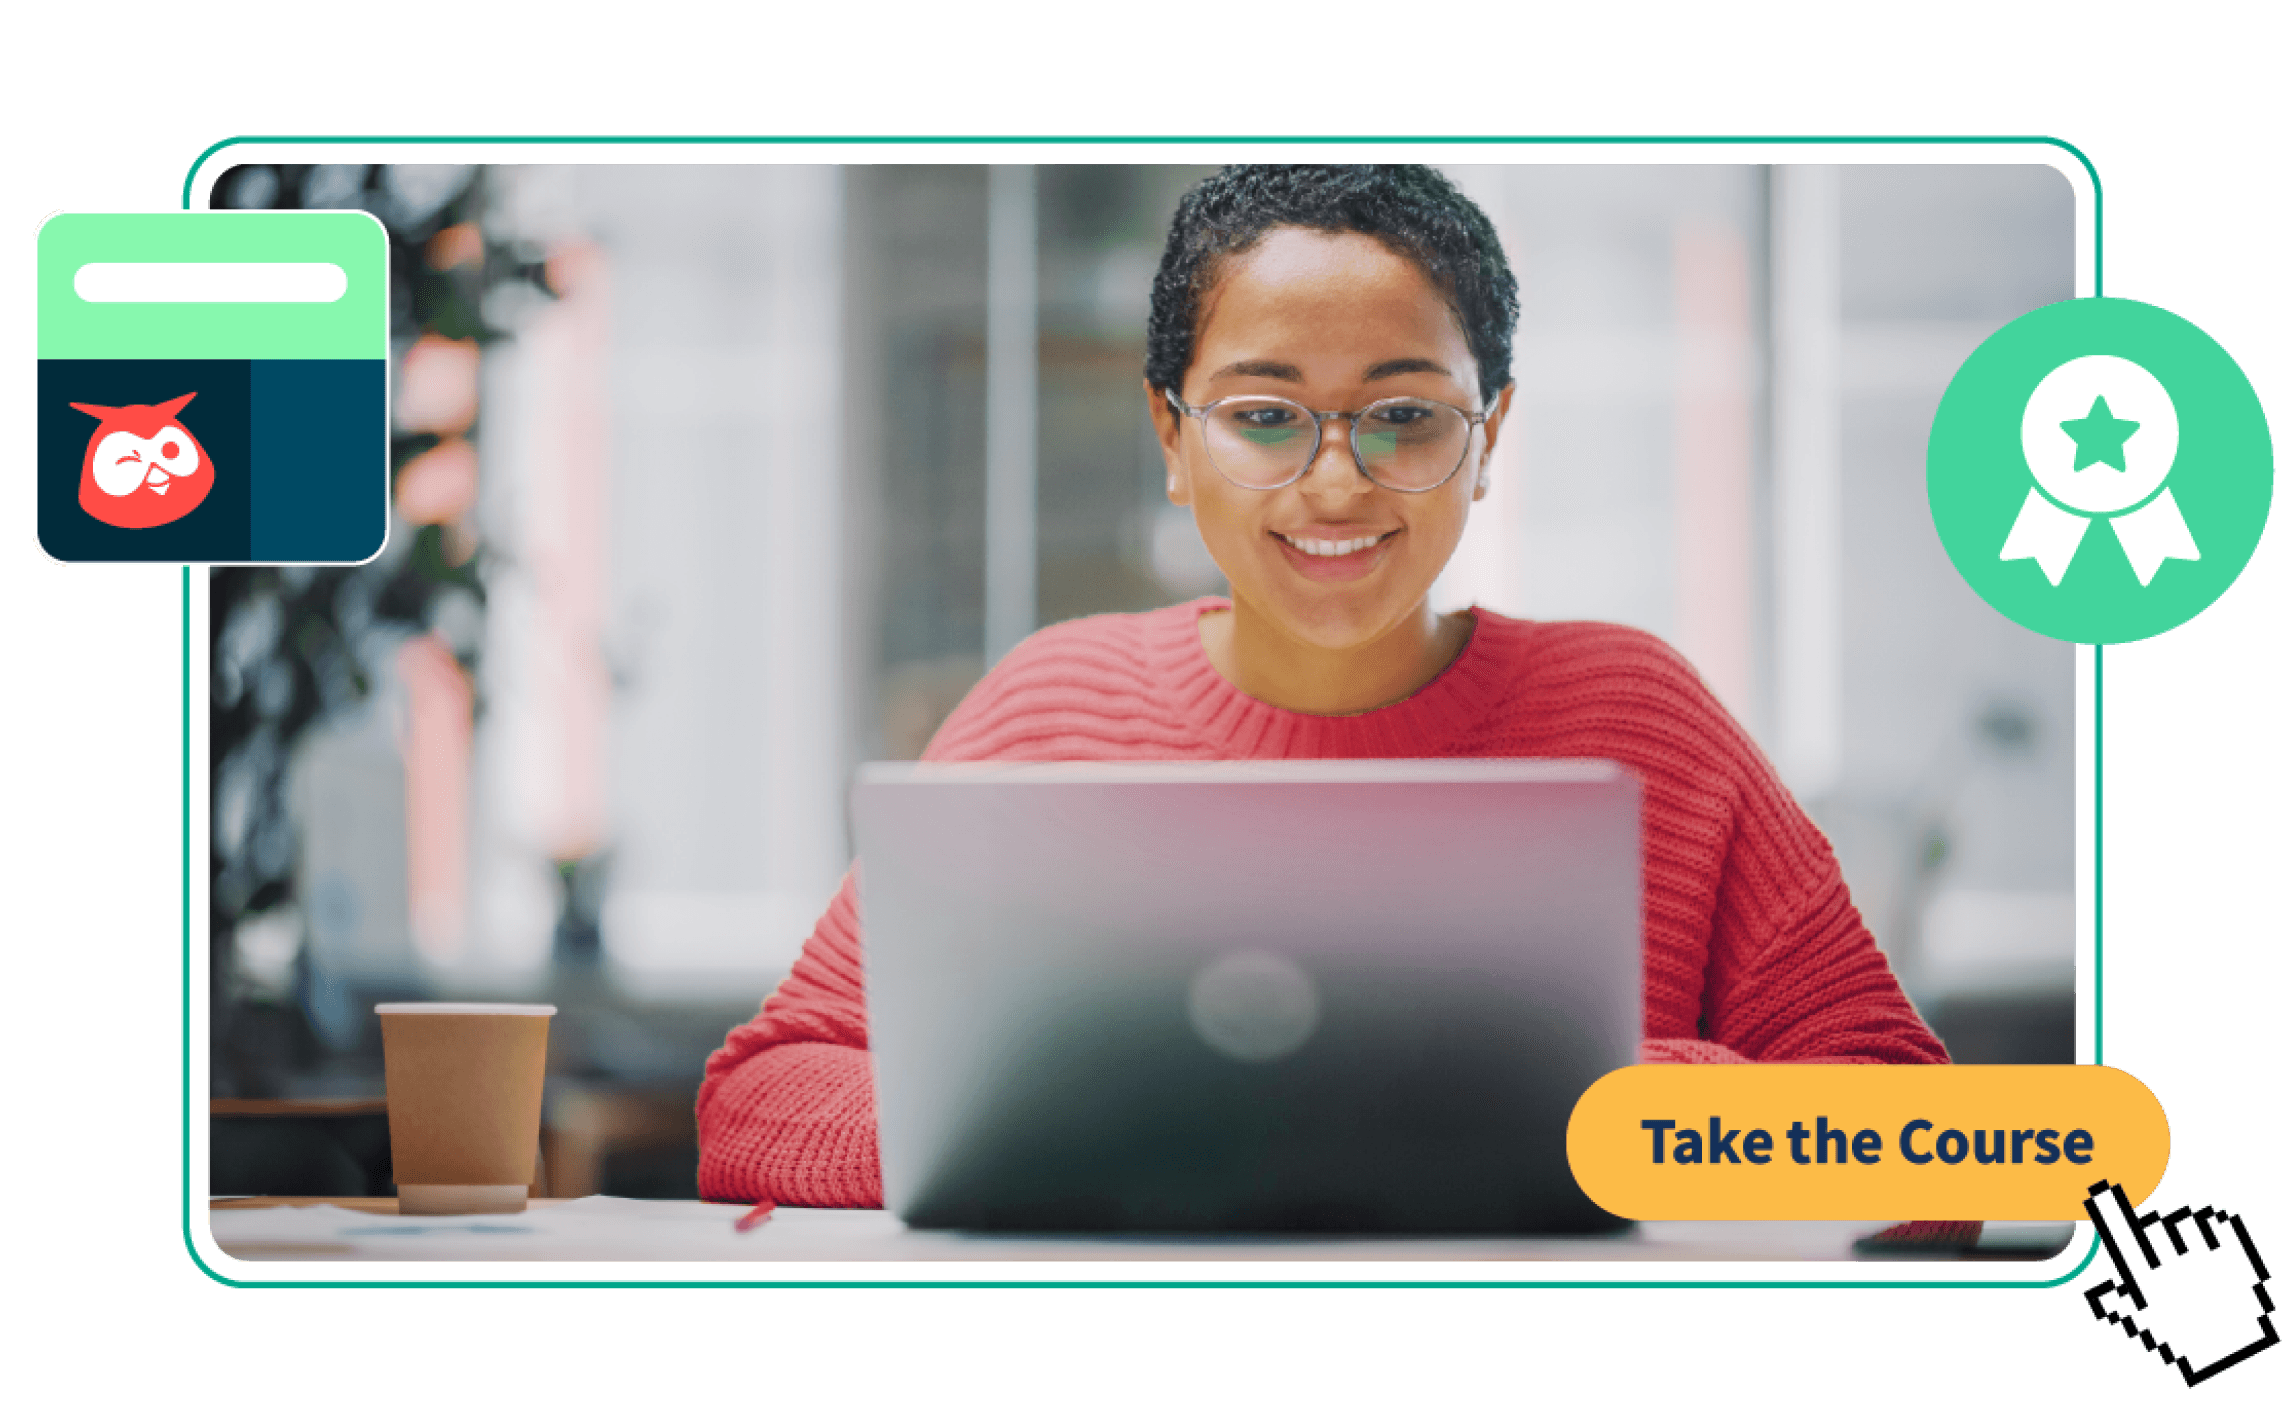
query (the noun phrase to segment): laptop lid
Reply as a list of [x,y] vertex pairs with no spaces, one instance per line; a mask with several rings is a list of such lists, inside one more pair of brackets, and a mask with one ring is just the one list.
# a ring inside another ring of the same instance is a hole
[[1610,1227],[1570,1180],[1563,1142],[1570,1108],[1593,1079],[1635,1059],[1641,1027],[1639,788],[1623,768],[1605,761],[1405,761],[865,765],[852,796],[886,1204],[914,1226],[1064,1230],[1519,1232]]

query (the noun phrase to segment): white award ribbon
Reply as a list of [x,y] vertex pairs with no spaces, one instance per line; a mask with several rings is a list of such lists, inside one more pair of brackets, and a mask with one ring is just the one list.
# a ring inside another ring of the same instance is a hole
[[[2101,355],[2070,360],[2045,376],[2026,404],[2022,426],[2023,452],[2034,481],[1999,553],[2000,561],[2034,559],[2051,584],[2058,586],[2071,565],[2090,523],[2106,517],[2141,585],[2148,586],[2167,558],[2194,562],[2202,556],[2171,491],[2166,485],[2178,446],[2177,414],[2163,385],[2139,366],[2120,357]],[[2078,442],[2063,426],[2092,417],[2098,399],[2112,418],[2131,420],[2136,427],[2121,442],[2129,446],[2123,470],[2103,460],[2078,469]]]
[[[2001,561],[2034,558],[2053,586],[2060,584],[2092,518],[2063,509],[2035,487],[2029,493],[2000,553]],[[2108,519],[2141,585],[2148,586],[2165,558],[2194,561],[2202,556],[2170,490],[2162,487],[2156,497],[2137,509]]]

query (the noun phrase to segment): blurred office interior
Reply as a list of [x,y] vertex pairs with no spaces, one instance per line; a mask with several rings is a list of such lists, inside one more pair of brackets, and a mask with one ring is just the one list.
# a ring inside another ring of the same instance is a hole
[[[861,760],[911,757],[989,662],[1036,625],[1210,594],[1222,585],[1185,510],[1170,508],[1141,390],[1148,289],[1172,206],[1205,167],[629,165],[597,166],[237,166],[217,180],[217,207],[364,207],[390,227],[393,248],[394,516],[387,552],[361,569],[218,569],[212,584],[214,1187],[218,1192],[388,1193],[374,1001],[418,997],[556,1001],[546,1158],[549,1192],[687,1196],[695,1176],[690,1104],[705,1056],[781,977],[848,862],[844,786]],[[1448,169],[1496,221],[1523,288],[1515,415],[1438,602],[1532,617],[1621,620],[1673,640],[1754,734],[1837,846],[1856,898],[1907,989],[1962,1061],[2068,1061],[2072,1053],[2074,652],[2000,619],[1950,569],[1925,510],[1921,457],[1949,373],[1984,336],[2024,310],[2073,295],[2074,195],[2055,170],[2015,164],[1807,166],[1549,164]]]

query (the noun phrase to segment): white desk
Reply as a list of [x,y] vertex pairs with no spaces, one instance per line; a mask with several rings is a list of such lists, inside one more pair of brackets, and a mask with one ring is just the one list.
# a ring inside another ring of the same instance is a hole
[[[329,1201],[231,1201],[211,1208],[212,1232],[225,1253],[247,1261],[410,1262],[1108,1262],[1559,1262],[1854,1261],[1853,1243],[1884,1226],[1875,1222],[1704,1222],[1643,1224],[1625,1235],[1589,1238],[1325,1238],[1039,1237],[909,1230],[885,1212],[780,1208],[761,1226],[742,1234],[733,1228],[745,1207],[692,1201],[643,1201],[596,1196],[572,1201],[540,1201],[521,1215],[397,1217],[391,1200]],[[2030,1225],[2016,1231],[2044,1229],[2058,1248],[2068,1237],[2066,1225]]]

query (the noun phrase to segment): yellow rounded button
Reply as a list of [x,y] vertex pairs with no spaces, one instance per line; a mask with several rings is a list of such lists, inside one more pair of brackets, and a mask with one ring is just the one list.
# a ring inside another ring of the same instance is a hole
[[1614,1071],[1595,1082],[1575,1105],[1568,1128],[1568,1160],[1579,1185],[1601,1208],[1632,1219],[1883,1219],[2056,1220],[2078,1218],[2089,1185],[2107,1179],[2137,1201],[2150,1197],[2169,1159],[2170,1135],[2162,1109],[2149,1089],[2123,1071],[2094,1066],[1646,1065]]

